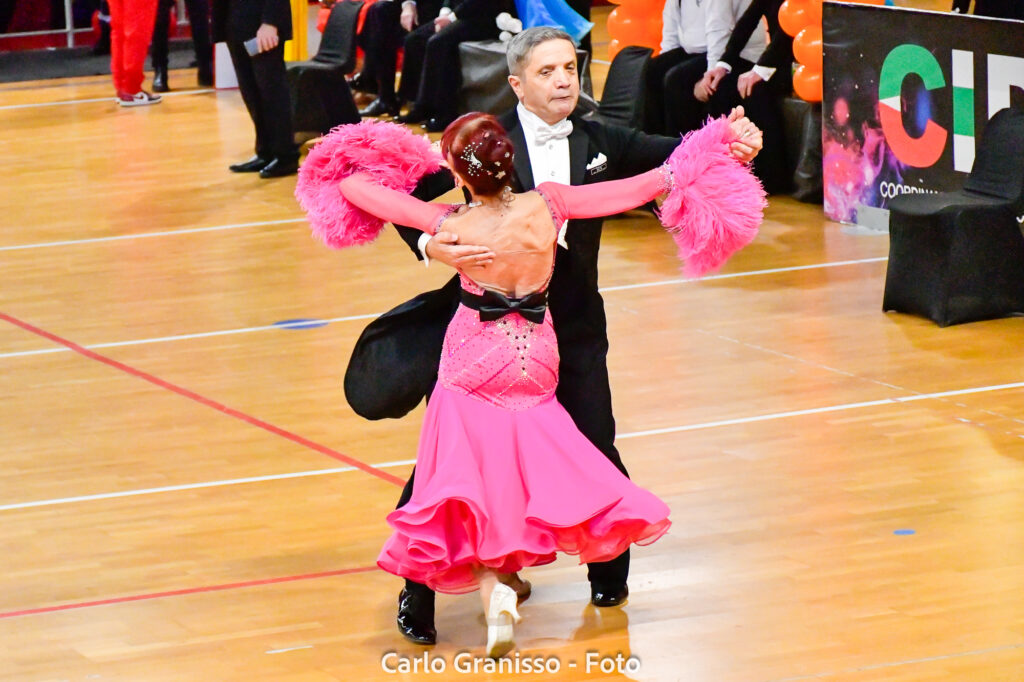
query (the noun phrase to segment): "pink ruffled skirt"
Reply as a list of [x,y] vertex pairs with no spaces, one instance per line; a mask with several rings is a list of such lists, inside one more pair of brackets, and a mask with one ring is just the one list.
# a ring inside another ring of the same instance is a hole
[[579,555],[581,563],[611,560],[632,544],[650,544],[666,532],[670,526],[668,507],[653,494],[635,485],[581,434],[564,408],[552,397],[528,409],[510,410],[446,388],[439,383],[430,398],[420,439],[412,500],[386,517],[394,532],[382,549],[377,562],[382,569],[447,593],[465,593],[477,588],[474,571],[482,566],[504,573],[553,562],[558,551]]

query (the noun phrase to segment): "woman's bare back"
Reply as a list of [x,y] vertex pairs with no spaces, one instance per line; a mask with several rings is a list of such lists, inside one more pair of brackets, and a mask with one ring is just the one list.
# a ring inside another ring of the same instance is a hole
[[439,229],[458,235],[459,243],[486,246],[496,255],[489,265],[468,267],[462,272],[481,287],[499,292],[507,296],[518,298],[543,289],[549,280],[553,265],[555,240],[559,226],[554,226],[551,214],[543,197],[535,191],[512,195],[512,201],[500,211],[486,206],[462,208],[447,218]]

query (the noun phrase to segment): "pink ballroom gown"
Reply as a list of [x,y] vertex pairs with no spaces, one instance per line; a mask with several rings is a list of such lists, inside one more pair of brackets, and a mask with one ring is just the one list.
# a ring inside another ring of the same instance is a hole
[[[386,517],[394,531],[377,558],[380,568],[449,594],[476,590],[475,571],[483,566],[505,574],[554,561],[557,551],[578,555],[581,562],[607,561],[620,555],[630,544],[650,544],[669,529],[669,508],[656,496],[632,483],[581,433],[555,396],[560,356],[549,310],[544,311],[543,323],[531,322],[515,311],[492,321],[481,321],[479,312],[461,303],[447,329],[437,383],[428,402],[418,448],[415,480],[411,501]],[[658,169],[629,179],[576,187],[544,183],[537,188],[550,208],[553,232],[567,219],[603,216],[644,204],[665,190],[665,171]],[[455,207],[424,202],[380,186],[364,175],[353,176],[340,183],[345,198],[368,213],[433,234]],[[460,273],[463,288],[476,295],[484,292],[478,285]]]

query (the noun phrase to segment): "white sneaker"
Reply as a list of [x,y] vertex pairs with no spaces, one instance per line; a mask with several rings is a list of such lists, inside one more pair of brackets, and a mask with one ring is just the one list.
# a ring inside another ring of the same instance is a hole
[[492,593],[486,619],[488,625],[487,635],[486,655],[494,660],[501,657],[514,648],[513,631],[513,624],[521,620],[517,610],[517,596],[515,590],[498,582]]
[[162,100],[161,96],[152,94],[140,89],[139,93],[131,94],[122,92],[118,93],[117,100],[120,106],[125,107],[145,106],[158,103]]

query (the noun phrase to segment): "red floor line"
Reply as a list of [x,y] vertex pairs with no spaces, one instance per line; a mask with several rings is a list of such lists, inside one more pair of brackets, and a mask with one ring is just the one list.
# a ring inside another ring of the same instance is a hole
[[73,603],[8,612],[0,612],[0,619],[65,611],[109,605],[221,591],[279,584],[283,583],[362,573],[378,570],[378,566],[370,566],[308,574],[273,578],[226,584],[200,587],[121,597],[85,602]]
[[148,373],[115,360],[6,314],[0,311],[0,318],[31,333],[63,346],[79,354],[124,372],[228,415],[347,464],[395,485],[404,486],[405,481],[393,475],[299,435],[242,412]]

